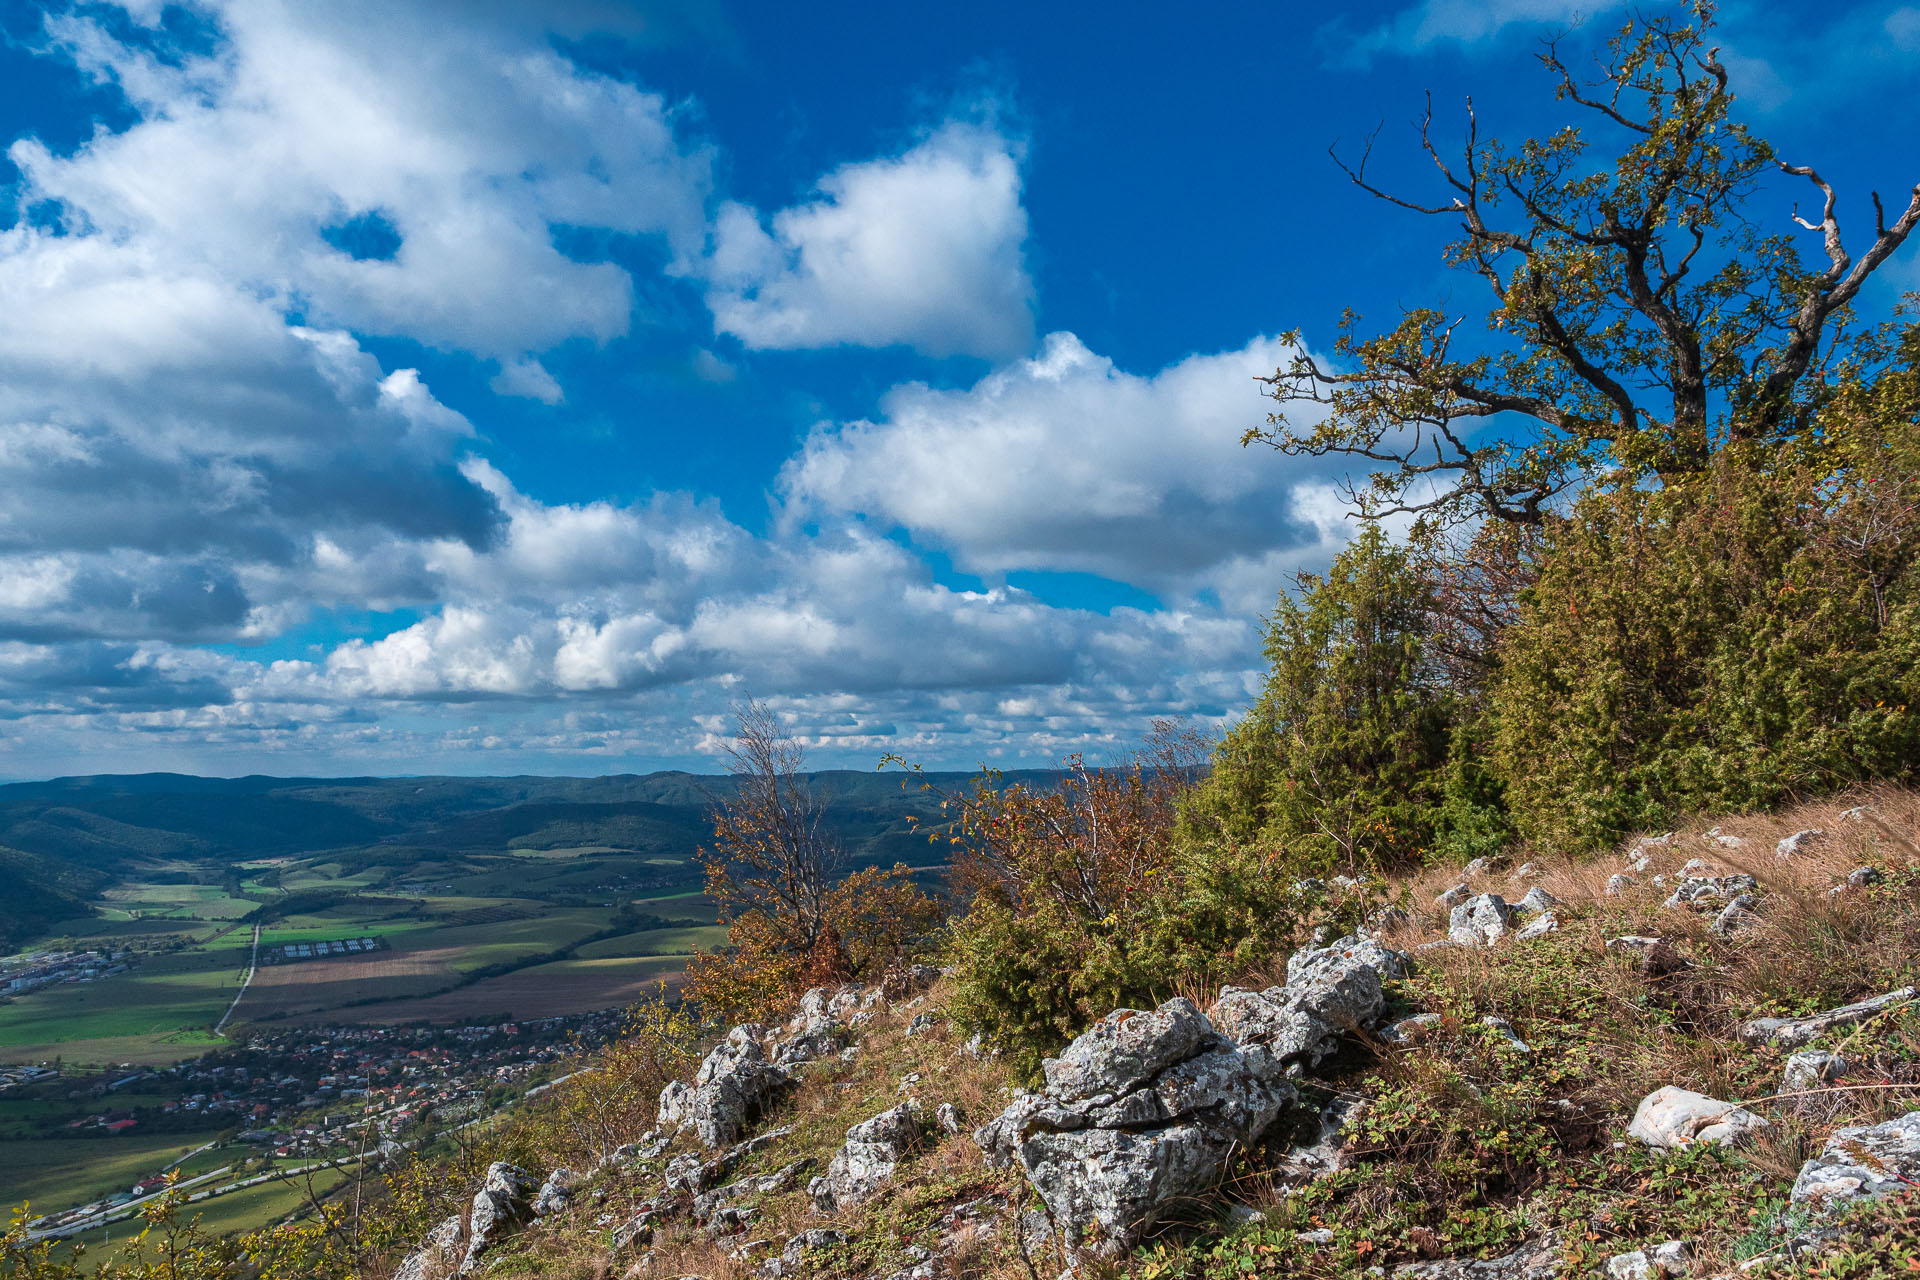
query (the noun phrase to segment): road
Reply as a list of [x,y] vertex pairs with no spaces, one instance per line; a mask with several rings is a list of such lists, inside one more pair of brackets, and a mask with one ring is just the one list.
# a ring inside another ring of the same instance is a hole
[[214,1035],[221,1036],[225,1027],[233,1015],[255,975],[257,967],[258,951],[262,929],[261,924],[255,924],[254,929],[248,970],[241,986],[234,999],[213,1030]]

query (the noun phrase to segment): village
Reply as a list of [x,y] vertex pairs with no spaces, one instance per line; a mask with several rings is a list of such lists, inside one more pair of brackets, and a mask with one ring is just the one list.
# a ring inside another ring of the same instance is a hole
[[83,1114],[38,1122],[46,1131],[107,1142],[130,1132],[216,1133],[204,1145],[152,1169],[115,1192],[38,1217],[29,1225],[36,1236],[66,1237],[127,1217],[171,1184],[199,1200],[328,1164],[351,1164],[415,1145],[448,1126],[477,1122],[544,1088],[578,1052],[602,1044],[618,1030],[621,1014],[610,1012],[452,1027],[321,1026],[257,1031],[240,1043],[170,1067],[119,1070],[82,1076],[46,1066],[8,1069],[17,1089]]

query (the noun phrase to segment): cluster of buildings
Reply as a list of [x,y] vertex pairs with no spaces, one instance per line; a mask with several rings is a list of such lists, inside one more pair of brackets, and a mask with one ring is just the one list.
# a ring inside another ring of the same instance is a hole
[[0,1065],[0,1094],[8,1090],[55,1079],[61,1074],[58,1070],[50,1066],[30,1065]]
[[81,951],[41,951],[10,957],[0,963],[0,993],[16,995],[58,982],[86,982],[127,971],[131,967],[132,953],[124,950],[110,951],[85,950]]
[[382,942],[372,936],[337,940],[287,943],[267,949],[260,957],[262,962],[270,964],[292,962],[335,956],[362,954],[380,949]]

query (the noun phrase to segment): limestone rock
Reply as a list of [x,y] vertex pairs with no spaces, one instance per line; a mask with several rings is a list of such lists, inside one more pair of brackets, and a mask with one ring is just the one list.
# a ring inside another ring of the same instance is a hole
[[747,1124],[779,1090],[793,1081],[785,1070],[767,1060],[756,1027],[738,1025],[703,1061],[691,1086],[675,1081],[662,1090],[658,1116],[660,1125],[693,1129],[700,1142],[711,1150],[737,1143]]
[[1624,935],[1606,940],[1607,950],[1636,955],[1641,971],[1650,976],[1658,976],[1686,967],[1686,961],[1669,942],[1662,938],[1637,935]]
[[1460,945],[1481,946],[1492,945],[1505,935],[1516,911],[1498,894],[1484,893],[1454,907],[1451,913],[1448,936],[1450,940]]
[[1547,911],[1562,904],[1561,900],[1551,894],[1541,887],[1535,886],[1515,905],[1517,910],[1522,913],[1537,913]]
[[474,1197],[468,1217],[466,1254],[460,1269],[462,1275],[471,1273],[477,1265],[481,1254],[535,1216],[527,1195],[533,1185],[530,1175],[519,1167],[503,1162],[495,1162],[489,1166],[482,1185]]
[[1633,876],[1623,873],[1617,873],[1610,876],[1603,891],[1609,896],[1621,896],[1634,886],[1637,882]]
[[1828,1203],[1890,1194],[1910,1188],[1920,1177],[1920,1110],[1880,1124],[1843,1128],[1833,1132],[1819,1155],[1803,1164],[1791,1193],[1791,1201]]
[[532,1212],[537,1217],[543,1217],[565,1209],[580,1178],[573,1170],[563,1167],[552,1170],[541,1186],[532,1203]]
[[1314,1065],[1332,1052],[1341,1033],[1373,1026],[1385,1006],[1380,976],[1386,967],[1404,965],[1404,957],[1380,947],[1381,956],[1359,948],[1344,951],[1336,945],[1290,961],[1290,971],[1299,977],[1286,985],[1257,992],[1227,987],[1209,1011],[1213,1024],[1237,1043],[1263,1045],[1280,1059]]
[[1457,907],[1471,899],[1474,895],[1469,885],[1463,882],[1441,893],[1434,898],[1435,903],[1443,908],[1450,909]]
[[1740,894],[1730,901],[1717,915],[1709,928],[1716,936],[1730,937],[1737,932],[1750,926],[1758,920],[1757,901],[1752,894]]
[[1318,948],[1304,948],[1288,958],[1287,985],[1291,986],[1333,976],[1356,965],[1373,969],[1383,982],[1406,976],[1411,967],[1409,957],[1404,953],[1385,946],[1365,932],[1342,936]]
[[1662,1280],[1667,1276],[1685,1276],[1689,1269],[1689,1253],[1686,1243],[1679,1241],[1667,1241],[1648,1251],[1637,1250],[1611,1258],[1605,1266],[1605,1275],[1611,1280]]
[[1556,1233],[1549,1233],[1524,1244],[1509,1254],[1490,1259],[1450,1259],[1404,1264],[1395,1268],[1391,1274],[1397,1280],[1557,1280],[1561,1275],[1561,1259],[1563,1251],[1560,1238]]
[[1676,1148],[1700,1142],[1734,1144],[1753,1131],[1768,1126],[1766,1120],[1733,1104],[1674,1086],[1666,1086],[1643,1098],[1628,1129],[1630,1136],[1652,1147]]
[[394,1274],[394,1280],[440,1280],[453,1272],[460,1257],[459,1244],[463,1226],[462,1217],[456,1213],[442,1220],[424,1238],[419,1248],[405,1258]]
[[1790,834],[1777,842],[1775,853],[1777,859],[1785,861],[1807,851],[1827,834],[1823,829],[1809,828]]
[[1506,1019],[1495,1015],[1486,1015],[1481,1018],[1482,1025],[1492,1028],[1510,1047],[1523,1054],[1533,1053],[1532,1047],[1518,1035]]
[[815,1179],[808,1189],[816,1211],[828,1215],[864,1201],[892,1178],[898,1165],[915,1146],[920,1136],[919,1107],[909,1100],[848,1129],[844,1146],[832,1159],[824,1177]]
[[1542,911],[1531,918],[1514,936],[1519,941],[1525,941],[1541,937],[1558,930],[1560,926],[1557,918],[1552,912]]
[[1809,1050],[1796,1053],[1789,1057],[1783,1070],[1781,1092],[1795,1092],[1813,1090],[1842,1076],[1849,1065],[1842,1055],[1822,1050]]
[[1290,1181],[1305,1182],[1330,1176],[1343,1170],[1350,1161],[1344,1146],[1344,1131],[1363,1117],[1367,1109],[1366,1101],[1337,1098],[1321,1112],[1318,1136],[1313,1143],[1292,1148],[1275,1161],[1275,1171]]
[[1683,867],[1682,875],[1673,893],[1663,904],[1668,910],[1709,901],[1730,901],[1743,895],[1756,895],[1759,887],[1753,876],[1742,873],[1719,875],[1692,873]]
[[1788,1048],[1800,1048],[1832,1028],[1865,1020],[1885,1010],[1915,999],[1920,991],[1913,987],[1904,987],[1883,995],[1803,1018],[1759,1018],[1743,1024],[1739,1030],[1740,1040],[1753,1045],[1769,1043]]
[[1215,1035],[1213,1026],[1189,1000],[1176,997],[1152,1011],[1120,1010],[1108,1015],[1076,1039],[1055,1059],[1046,1060],[1043,1067],[1048,1095],[1063,1102],[1077,1102],[1104,1093],[1118,1096],[1129,1092],[1174,1063],[1190,1058]]
[[[1048,1086],[1044,1093],[1019,1095],[1001,1115],[976,1132],[975,1139],[994,1163],[1017,1162],[1029,1179],[1067,1247],[1111,1257],[1124,1252],[1163,1214],[1211,1185],[1231,1153],[1258,1138],[1296,1095],[1280,1055],[1265,1044],[1237,1045],[1220,1035],[1189,1001],[1178,997],[1152,1011],[1120,1010],[1108,1015],[1043,1067]],[[1378,973],[1358,963],[1338,973],[1351,984],[1378,990]],[[1336,985],[1325,974],[1304,984],[1316,990]],[[1268,993],[1240,993],[1263,1000]]]

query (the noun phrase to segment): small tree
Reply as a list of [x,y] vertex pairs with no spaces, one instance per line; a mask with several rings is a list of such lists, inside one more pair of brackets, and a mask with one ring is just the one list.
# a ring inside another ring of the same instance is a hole
[[1187,807],[1186,823],[1195,840],[1268,848],[1294,872],[1391,866],[1421,859],[1439,835],[1455,700],[1428,662],[1427,644],[1435,619],[1433,587],[1406,550],[1391,545],[1377,526],[1369,525],[1323,577],[1302,575],[1298,597],[1281,597],[1267,637],[1269,676],[1260,699],[1215,752],[1212,774]]

